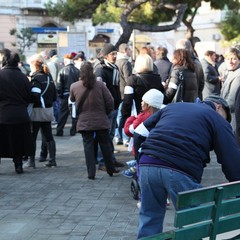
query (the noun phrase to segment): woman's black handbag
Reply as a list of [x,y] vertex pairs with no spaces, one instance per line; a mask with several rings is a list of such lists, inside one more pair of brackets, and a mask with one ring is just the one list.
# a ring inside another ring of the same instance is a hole
[[184,81],[183,72],[181,71],[179,71],[179,77],[178,75],[179,82],[177,90],[174,97],[172,101],[172,103],[181,102],[183,102],[184,90]]

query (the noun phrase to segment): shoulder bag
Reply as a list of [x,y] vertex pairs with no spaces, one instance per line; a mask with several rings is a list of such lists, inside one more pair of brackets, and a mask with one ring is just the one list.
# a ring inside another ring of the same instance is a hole
[[184,88],[184,82],[183,71],[179,71],[178,79],[179,81],[178,87],[174,97],[172,101],[172,103],[181,102],[183,102]]

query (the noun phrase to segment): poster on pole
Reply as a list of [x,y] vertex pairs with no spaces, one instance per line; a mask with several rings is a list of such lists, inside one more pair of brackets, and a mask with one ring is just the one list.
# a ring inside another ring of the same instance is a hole
[[85,32],[59,32],[58,35],[58,52],[59,56],[63,56],[66,54],[73,52],[77,53],[79,51],[84,51],[86,55],[87,56],[88,56],[87,45],[87,37]]

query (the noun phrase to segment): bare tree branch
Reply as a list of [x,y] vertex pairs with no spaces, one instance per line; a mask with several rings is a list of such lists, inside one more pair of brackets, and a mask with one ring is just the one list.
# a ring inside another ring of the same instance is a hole
[[[120,37],[117,43],[116,44],[117,48],[121,43],[125,43],[128,42],[132,33],[133,29],[136,29],[141,31],[158,32],[169,31],[175,29],[180,26],[181,23],[186,10],[187,10],[188,6],[187,4],[178,4],[174,5],[166,4],[166,7],[169,8],[176,10],[176,19],[174,23],[172,24],[161,26],[156,26],[144,24],[140,24],[135,22],[129,22],[128,19],[129,14],[138,6],[148,1],[137,1],[138,3],[137,5],[136,1],[128,5],[128,8],[125,9],[122,14],[120,24],[123,30],[123,32]],[[165,6],[164,4],[160,4],[158,8],[161,8]]]

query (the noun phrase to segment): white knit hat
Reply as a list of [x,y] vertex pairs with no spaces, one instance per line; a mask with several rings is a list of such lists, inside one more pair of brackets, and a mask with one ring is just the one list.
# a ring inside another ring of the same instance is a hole
[[163,96],[162,92],[158,91],[160,90],[155,89],[151,89],[145,93],[142,98],[142,100],[150,106],[155,108],[160,109],[162,106],[164,96]]

